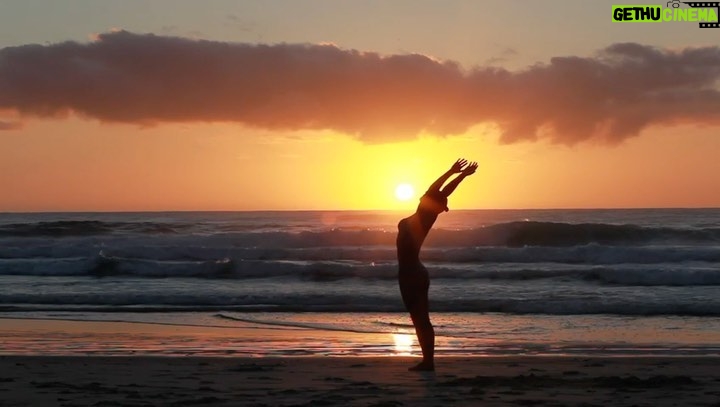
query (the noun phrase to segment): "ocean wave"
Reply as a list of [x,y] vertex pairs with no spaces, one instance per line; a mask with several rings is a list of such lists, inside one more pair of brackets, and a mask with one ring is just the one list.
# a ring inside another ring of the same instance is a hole
[[[313,262],[352,261],[362,264],[396,262],[396,250],[394,246],[348,246],[292,248],[282,247],[274,248],[253,246],[249,247],[237,247],[231,242],[209,242],[201,239],[179,238],[142,238],[124,237],[107,240],[86,237],[70,240],[59,239],[55,241],[37,240],[0,244],[0,260],[10,261],[24,261],[30,267],[34,259],[38,262],[76,258],[94,259],[98,256],[139,262],[186,262],[190,263],[215,262],[225,259],[238,263],[253,261],[302,261]],[[528,264],[547,263],[597,265],[650,264],[701,262],[720,263],[720,245],[672,245],[614,246],[594,244],[566,247],[542,246],[507,247],[503,246],[443,247],[425,247],[421,253],[421,259],[426,262],[463,263],[524,263]],[[0,264],[0,275],[4,270]]]
[[164,278],[173,277],[180,278],[187,277],[210,278],[219,278],[233,273],[233,262],[229,259],[222,259],[210,261],[159,261],[144,259],[124,258],[108,256],[101,254],[92,258],[62,258],[0,259],[0,275],[56,276],[89,276],[96,277],[119,276],[130,276]]
[[314,329],[360,333],[375,333],[375,331],[370,330],[356,329],[346,326],[339,326],[335,324],[309,323],[298,322],[292,321],[272,320],[253,318],[237,316],[226,313],[219,313],[214,315],[215,317],[220,319],[241,322],[268,326],[269,327],[279,327],[303,329]]
[[190,227],[190,225],[177,223],[143,222],[111,222],[90,220],[78,221],[62,220],[64,221],[44,221],[32,223],[13,223],[0,225],[0,237],[52,237],[89,236],[93,235],[137,233],[142,234],[155,234],[178,233]]
[[[226,313],[231,312],[253,313],[298,312],[341,312],[345,313],[362,312],[406,312],[398,299],[390,300],[383,296],[358,298],[353,296],[329,295],[318,298],[292,296],[288,298],[267,298],[262,303],[252,299],[243,302],[231,297],[204,298],[201,302],[197,296],[180,296],[173,298],[164,298],[165,303],[157,303],[157,298],[119,295],[112,293],[102,297],[64,296],[51,299],[26,297],[24,302],[19,296],[0,295],[0,312],[91,312],[114,313],[131,312],[135,313],[208,312]],[[660,300],[656,301],[628,298],[612,301],[574,297],[563,298],[540,300],[536,298],[520,299],[515,298],[462,300],[442,298],[432,298],[432,311],[450,313],[489,313],[531,315],[609,315],[632,316],[681,316],[720,317],[720,303],[716,299],[701,302],[689,300],[670,303]],[[254,319],[241,319],[245,322],[260,322]],[[310,326],[288,325],[306,329]]]
[[[314,281],[319,283],[354,279],[369,280],[393,280],[397,278],[397,266],[395,262],[329,261],[283,260],[279,261],[257,260],[233,260],[229,258],[205,261],[162,261],[108,256],[102,253],[94,258],[24,259],[0,259],[0,275],[39,276],[84,276],[101,278],[107,277],[175,278],[228,279],[281,279],[291,281]],[[439,262],[426,264],[433,279],[495,280],[508,281],[558,279],[605,284],[635,286],[685,286],[720,285],[720,270],[712,263],[696,262],[679,265],[665,264],[658,265],[650,264],[587,265],[547,263],[506,263],[464,264]]]
[[[221,225],[181,223],[143,222],[63,221],[20,223],[0,225],[0,237],[10,238],[47,237],[51,238],[134,234],[139,237],[145,235],[175,235],[180,234],[205,243],[230,244],[235,247],[298,248],[351,246],[393,246],[396,234],[394,227],[388,230],[376,229],[357,230],[331,229],[320,231],[280,231],[263,229],[247,230],[247,225]],[[426,247],[468,247],[491,246],[519,247],[528,246],[550,246],[563,247],[593,244],[612,245],[641,245],[656,242],[683,242],[695,244],[714,244],[720,242],[720,228],[715,227],[699,228],[685,228],[651,227],[626,224],[580,223],[522,221],[502,223],[484,227],[464,230],[437,229],[431,232],[426,242]]]
[[513,247],[524,246],[568,246],[585,245],[594,243],[606,245],[621,244],[645,244],[651,242],[666,242],[670,241],[691,243],[720,242],[720,228],[668,228],[646,227],[630,224],[600,224],[592,223],[574,224],[551,222],[513,222],[491,226],[487,229],[496,229],[498,233],[491,233],[497,237],[504,236],[503,240],[505,245]]

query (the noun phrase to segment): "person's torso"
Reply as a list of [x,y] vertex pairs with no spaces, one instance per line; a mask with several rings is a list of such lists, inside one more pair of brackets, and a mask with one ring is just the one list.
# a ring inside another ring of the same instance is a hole
[[419,263],[419,255],[420,249],[425,239],[437,216],[437,215],[422,216],[417,213],[401,220],[398,224],[398,233],[396,241],[398,262],[401,268],[405,266],[413,266]]

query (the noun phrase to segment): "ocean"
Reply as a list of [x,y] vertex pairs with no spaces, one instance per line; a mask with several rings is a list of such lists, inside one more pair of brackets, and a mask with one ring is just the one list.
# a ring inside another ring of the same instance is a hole
[[[412,329],[398,293],[395,245],[397,221],[413,212],[373,211],[312,211],[304,212],[42,213],[0,213],[0,318],[87,321],[114,321],[230,330],[242,326],[283,330],[405,335],[412,339]],[[554,354],[651,355],[720,355],[720,209],[633,209],[629,210],[458,210],[440,215],[420,254],[431,275],[431,315],[438,337],[438,355]],[[279,347],[261,339],[237,337],[236,347],[225,344],[223,349],[256,355],[297,354],[381,354],[386,348],[374,346],[343,348],[315,344],[309,351],[301,341]],[[39,344],[19,345],[6,333],[4,354]],[[61,354],[77,352],[77,347],[65,347]],[[212,354],[212,350],[194,348],[197,354]]]

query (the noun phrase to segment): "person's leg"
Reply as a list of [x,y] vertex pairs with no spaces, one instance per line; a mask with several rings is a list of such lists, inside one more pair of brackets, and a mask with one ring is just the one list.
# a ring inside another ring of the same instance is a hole
[[410,314],[413,324],[423,356],[423,361],[409,370],[434,370],[434,344],[435,336],[433,327],[429,317],[429,302],[428,298],[429,282],[421,282],[419,285],[417,280],[404,281],[400,280],[400,287],[402,298],[406,308]]
[[415,366],[409,369],[421,371],[426,370],[434,370],[434,359],[435,337],[434,328],[429,317],[429,311],[428,290],[424,289],[416,294],[413,308],[409,309],[411,317],[422,352],[423,356],[422,362]]

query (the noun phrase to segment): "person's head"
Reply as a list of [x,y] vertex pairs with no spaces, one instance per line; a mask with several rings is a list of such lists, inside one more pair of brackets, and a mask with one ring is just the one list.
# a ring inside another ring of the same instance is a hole
[[423,211],[430,212],[435,214],[439,214],[443,212],[447,212],[449,209],[447,206],[448,201],[447,197],[438,191],[436,192],[429,192],[425,194],[420,198],[420,202],[418,207],[418,211]]

